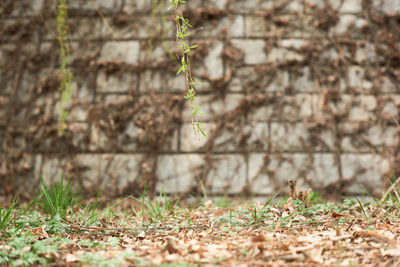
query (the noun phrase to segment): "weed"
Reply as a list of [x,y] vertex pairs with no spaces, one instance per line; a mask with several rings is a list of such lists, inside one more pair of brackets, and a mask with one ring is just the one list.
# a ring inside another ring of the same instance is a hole
[[46,232],[51,233],[49,234],[61,233],[65,233],[69,228],[67,224],[63,222],[59,214],[56,214],[56,215],[46,222],[45,227]]
[[359,197],[355,197],[355,198],[357,201],[364,215],[366,220],[368,220],[368,217],[364,208],[364,206],[358,198]]
[[13,238],[13,240],[9,241],[3,250],[0,251],[0,264],[8,263],[12,266],[22,265],[45,264],[50,261],[60,245],[66,241],[58,237],[54,237],[43,240],[37,240],[37,238],[28,231]]
[[203,196],[204,201],[207,201],[208,199],[206,189],[203,183],[204,182],[200,180],[200,184]]
[[251,211],[252,218],[253,220],[251,224],[257,224],[261,222],[264,216],[268,210],[267,208],[272,201],[280,194],[278,193],[273,196],[265,203],[261,209],[257,211],[257,209],[254,205]]
[[48,187],[41,176],[41,186],[42,192],[39,199],[39,205],[45,213],[47,213],[52,218],[56,216],[56,215],[60,215],[62,219],[66,219],[67,213],[76,203],[75,194],[72,193],[70,185],[70,181],[69,178],[66,185],[64,186],[63,178],[61,178],[61,181]]
[[82,209],[82,214],[80,215],[86,215],[84,216],[78,216],[78,219],[81,219],[80,222],[82,226],[87,226],[92,225],[97,222],[98,222],[98,218],[99,212],[97,211],[98,209],[98,201],[100,196],[100,192],[99,190],[93,203],[89,203],[84,207]]
[[14,210],[16,203],[17,199],[15,196],[9,208],[7,209],[0,209],[0,231],[2,231],[7,228],[12,220],[12,213]]

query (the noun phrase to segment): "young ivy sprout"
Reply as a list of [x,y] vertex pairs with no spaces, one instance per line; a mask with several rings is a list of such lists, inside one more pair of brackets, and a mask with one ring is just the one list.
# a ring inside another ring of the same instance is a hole
[[207,136],[204,130],[204,125],[198,121],[198,115],[202,114],[199,107],[196,104],[196,94],[195,85],[201,85],[196,78],[192,75],[191,71],[190,54],[191,50],[196,48],[198,45],[190,45],[186,38],[192,34],[189,30],[192,26],[187,18],[183,17],[183,14],[181,5],[187,1],[185,0],[170,0],[170,5],[169,9],[174,8],[174,13],[173,17],[175,22],[177,31],[176,40],[177,47],[178,47],[182,54],[180,59],[181,65],[177,72],[177,76],[181,73],[185,74],[186,82],[186,92],[185,99],[188,99],[190,102],[190,106],[193,129],[194,129],[195,133],[200,133],[204,136]]

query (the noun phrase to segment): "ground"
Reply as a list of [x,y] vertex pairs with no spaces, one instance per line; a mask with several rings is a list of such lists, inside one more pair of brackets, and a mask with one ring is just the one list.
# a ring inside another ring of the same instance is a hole
[[381,201],[374,199],[364,203],[357,198],[347,198],[339,203],[321,201],[313,193],[310,199],[299,199],[295,196],[276,198],[257,204],[252,201],[235,201],[225,198],[199,201],[194,199],[189,204],[170,199],[166,196],[151,200],[144,196],[137,199],[129,197],[118,201],[102,209],[97,198],[85,205],[81,204],[65,205],[52,214],[46,206],[48,199],[42,199],[28,210],[23,210],[12,206],[3,210],[0,219],[1,238],[0,243],[0,263],[6,265],[30,265],[43,264],[61,266],[65,265],[94,266],[324,266],[400,266],[399,201],[390,194],[386,200]]

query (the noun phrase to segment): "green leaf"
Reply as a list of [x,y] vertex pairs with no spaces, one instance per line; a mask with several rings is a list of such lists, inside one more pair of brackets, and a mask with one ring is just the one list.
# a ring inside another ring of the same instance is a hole
[[185,66],[182,65],[178,70],[176,75],[178,75],[183,71],[185,70]]

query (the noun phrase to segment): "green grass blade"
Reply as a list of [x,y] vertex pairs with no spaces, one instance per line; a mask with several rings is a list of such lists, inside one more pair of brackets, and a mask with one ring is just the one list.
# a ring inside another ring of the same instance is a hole
[[277,193],[268,200],[263,206],[261,210],[265,210],[263,209],[268,206],[280,193],[279,191],[278,193]]
[[368,219],[368,218],[365,211],[364,207],[360,200],[359,201],[358,197],[355,197],[360,206],[361,209],[366,219]]
[[14,209],[15,206],[17,201],[17,196],[15,196],[10,206],[5,212],[5,214],[4,215],[2,210],[0,210],[0,230],[4,230],[9,224],[11,220],[11,214]]

